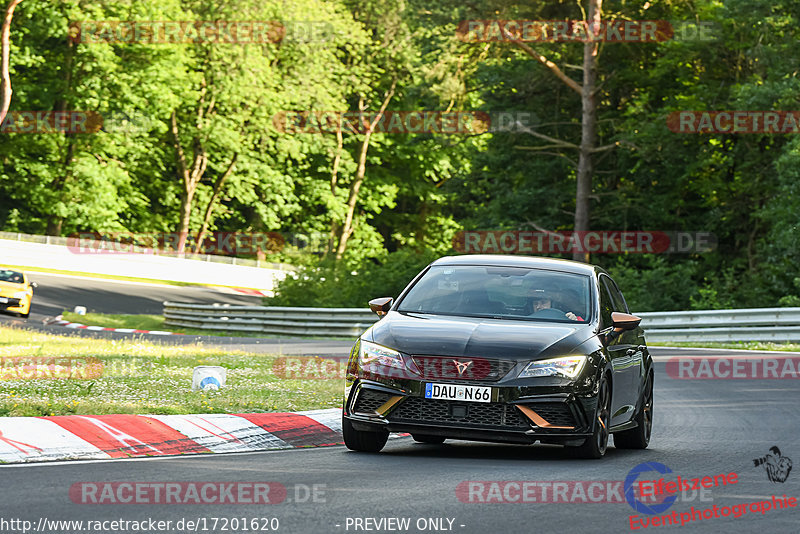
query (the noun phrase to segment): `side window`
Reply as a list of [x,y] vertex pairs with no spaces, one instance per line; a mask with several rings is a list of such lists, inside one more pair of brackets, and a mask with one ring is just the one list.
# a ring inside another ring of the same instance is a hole
[[605,328],[612,325],[612,320],[611,315],[614,310],[611,297],[602,277],[601,277],[599,281],[600,312],[601,324],[601,328]]
[[613,308],[613,311],[625,313],[629,313],[627,305],[621,293],[611,278],[606,276],[602,276],[603,284],[607,289],[607,290],[610,295]]

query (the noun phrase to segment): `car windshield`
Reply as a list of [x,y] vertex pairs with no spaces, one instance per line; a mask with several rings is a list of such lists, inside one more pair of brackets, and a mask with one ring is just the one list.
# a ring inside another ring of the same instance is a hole
[[18,283],[22,284],[24,281],[23,273],[16,271],[4,269],[0,269],[0,282],[5,282]]
[[568,322],[589,322],[591,318],[591,280],[589,276],[541,269],[529,268],[482,266],[432,266],[399,303],[397,311],[446,315],[488,317],[504,319]]

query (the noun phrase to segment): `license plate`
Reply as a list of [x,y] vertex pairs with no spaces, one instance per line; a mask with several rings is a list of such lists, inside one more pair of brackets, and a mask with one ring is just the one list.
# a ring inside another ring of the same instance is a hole
[[425,398],[477,402],[484,402],[488,403],[492,401],[492,388],[488,387],[461,385],[445,384],[427,383],[425,387]]
[[2,303],[4,304],[9,302],[9,299],[4,297],[0,297],[0,303]]

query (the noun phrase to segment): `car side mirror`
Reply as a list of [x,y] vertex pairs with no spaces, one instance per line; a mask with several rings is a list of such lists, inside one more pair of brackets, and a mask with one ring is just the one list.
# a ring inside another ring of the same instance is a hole
[[370,301],[369,302],[370,309],[380,317],[385,316],[389,311],[392,305],[393,301],[393,297],[380,297],[382,298],[377,298]]
[[37,288],[38,287],[38,283],[34,281],[31,281],[29,285],[33,288]]
[[640,323],[642,319],[639,317],[629,314],[618,312],[612,312],[611,317],[612,321],[612,325],[601,338],[605,346],[609,344],[624,331],[635,329]]
[[614,330],[620,329],[622,331],[635,329],[640,323],[642,319],[634,315],[618,312],[612,312],[611,316],[613,324]]

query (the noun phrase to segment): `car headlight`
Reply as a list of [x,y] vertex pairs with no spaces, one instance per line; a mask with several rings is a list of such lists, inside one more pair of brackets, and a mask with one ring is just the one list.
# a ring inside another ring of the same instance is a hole
[[27,297],[28,295],[29,294],[25,291],[20,291],[15,293],[14,292],[13,298],[17,298],[22,299]]
[[372,364],[376,364],[401,369],[405,369],[405,363],[400,353],[391,349],[386,348],[379,345],[362,340],[360,344],[359,355],[359,364],[363,367]]
[[587,359],[587,356],[573,356],[556,358],[532,362],[519,374],[519,378],[539,377],[550,376],[563,376],[569,378],[575,378],[581,371]]

